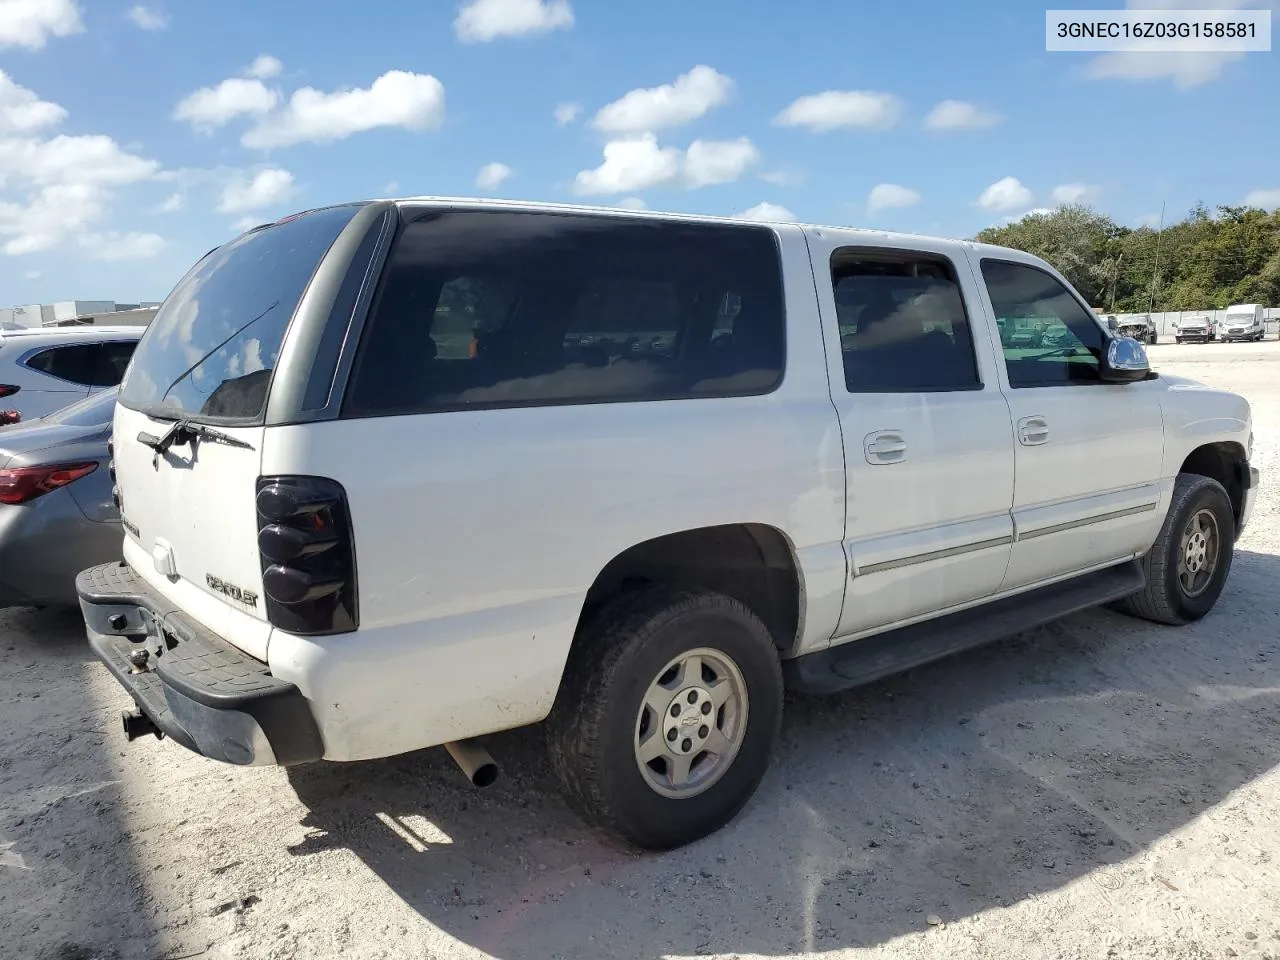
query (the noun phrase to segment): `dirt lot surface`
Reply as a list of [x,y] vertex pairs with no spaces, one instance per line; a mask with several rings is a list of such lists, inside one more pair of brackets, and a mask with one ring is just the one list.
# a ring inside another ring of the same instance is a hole
[[470,788],[442,750],[350,767],[324,764],[288,772],[226,767],[150,739],[127,746],[118,730],[123,693],[88,652],[77,616],[37,611],[0,612],[0,955],[17,960],[341,957],[364,958],[656,958],[704,955],[781,957],[804,953],[897,958],[1280,958],[1280,342],[1153,348],[1156,367],[1241,391],[1254,405],[1262,494],[1218,609],[1194,627],[1169,630],[1098,611],[837,698],[789,702],[780,756],[757,797],[739,819],[709,840],[669,855],[641,856],[609,846],[580,826],[555,794],[535,733],[521,732],[490,740],[506,776],[486,792]]

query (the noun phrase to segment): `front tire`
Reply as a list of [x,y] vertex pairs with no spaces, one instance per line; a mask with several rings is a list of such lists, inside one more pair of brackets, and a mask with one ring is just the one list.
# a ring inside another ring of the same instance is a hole
[[547,728],[550,761],[569,805],[587,822],[640,849],[669,850],[707,836],[729,822],[753,796],[769,766],[779,735],[783,696],[781,667],[771,634],[759,618],[738,601],[717,593],[654,587],[622,595],[593,617],[576,641]]
[[1193,474],[1180,474],[1177,478],[1168,514],[1155,542],[1141,562],[1147,580],[1145,589],[1119,602],[1118,609],[1132,616],[1167,625],[1184,625],[1201,619],[1214,607],[1226,582],[1234,555],[1235,521],[1233,509],[1226,490],[1215,479]]

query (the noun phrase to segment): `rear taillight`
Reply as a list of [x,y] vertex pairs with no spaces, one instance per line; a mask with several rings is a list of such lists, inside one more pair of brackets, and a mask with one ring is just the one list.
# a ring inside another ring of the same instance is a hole
[[0,470],[0,504],[15,505],[26,504],[44,495],[67,485],[93,472],[98,466],[98,462],[86,462],[33,467],[23,467]]
[[358,626],[357,591],[353,536],[346,493],[338,482],[318,477],[283,476],[259,478],[257,494],[258,539],[267,617],[273,625],[288,632],[303,635],[323,635],[354,631]]
[[14,385],[0,384],[0,399],[6,398],[16,394],[21,390],[20,386]]

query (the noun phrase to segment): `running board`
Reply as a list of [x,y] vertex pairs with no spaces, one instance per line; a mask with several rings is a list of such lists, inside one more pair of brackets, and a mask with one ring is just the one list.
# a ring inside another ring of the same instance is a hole
[[1076,612],[1108,604],[1143,590],[1146,579],[1137,560],[866,638],[837,645],[783,662],[787,687],[804,693],[827,694],[839,692],[1035,628]]

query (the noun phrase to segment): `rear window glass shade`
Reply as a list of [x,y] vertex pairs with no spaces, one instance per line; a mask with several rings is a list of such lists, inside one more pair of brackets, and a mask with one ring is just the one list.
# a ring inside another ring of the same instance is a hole
[[98,344],[66,344],[47,348],[29,358],[25,363],[28,367],[71,384],[87,386],[93,383],[99,348]]
[[168,296],[139,346],[118,398],[124,406],[160,415],[251,421],[262,418],[269,384],[288,324],[319,262],[359,208],[356,204],[311,212],[238,237],[208,254],[183,277]]
[[783,293],[776,239],[768,228],[553,213],[449,211],[429,214],[405,226],[392,251],[347,391],[344,416],[365,416],[497,407],[751,395],[771,392],[782,379],[785,349]]

